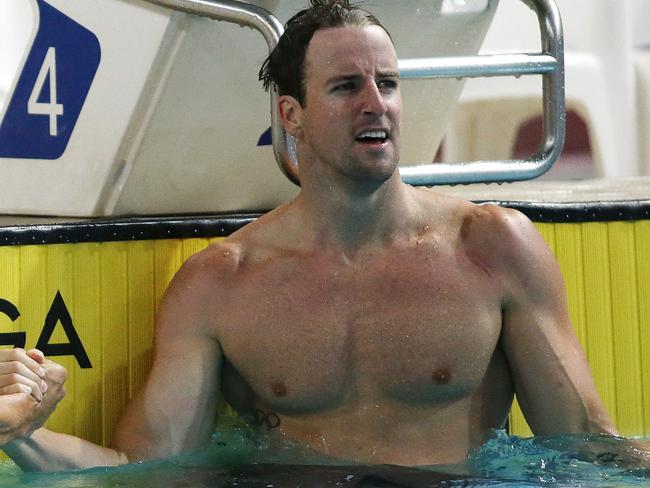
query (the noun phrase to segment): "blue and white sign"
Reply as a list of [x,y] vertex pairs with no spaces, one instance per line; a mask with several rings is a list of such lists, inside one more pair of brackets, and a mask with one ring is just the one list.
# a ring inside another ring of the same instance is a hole
[[56,159],[63,156],[98,68],[101,56],[100,42],[93,33],[43,0],[37,0],[40,19],[37,33],[0,126],[0,158]]

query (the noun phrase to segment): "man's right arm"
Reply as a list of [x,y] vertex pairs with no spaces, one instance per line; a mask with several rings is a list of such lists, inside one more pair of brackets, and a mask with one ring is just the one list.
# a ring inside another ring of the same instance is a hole
[[120,422],[111,448],[105,448],[75,437],[40,429],[36,430],[31,436],[11,442],[2,448],[24,470],[52,471],[123,464],[132,461],[165,457],[196,448],[208,442],[215,426],[221,360],[221,352],[214,334],[214,323],[218,283],[214,278],[219,272],[210,256],[215,254],[203,252],[187,261],[175,277],[165,293],[157,316],[152,369],[144,387],[131,402]]

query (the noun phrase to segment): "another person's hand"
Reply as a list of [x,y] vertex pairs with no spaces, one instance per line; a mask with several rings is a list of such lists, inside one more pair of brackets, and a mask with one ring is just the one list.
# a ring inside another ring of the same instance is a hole
[[0,350],[0,446],[17,438],[29,436],[33,431],[42,426],[53,411],[58,403],[65,395],[65,390],[63,386],[67,376],[65,368],[45,358],[41,352],[37,350],[26,351],[18,348],[11,350]]

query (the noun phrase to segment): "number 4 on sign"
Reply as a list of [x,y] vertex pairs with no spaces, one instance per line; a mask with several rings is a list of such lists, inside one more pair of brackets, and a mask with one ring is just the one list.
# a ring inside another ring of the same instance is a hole
[[[57,87],[56,64],[56,51],[54,47],[49,47],[28,100],[28,113],[34,115],[45,115],[49,116],[49,130],[50,136],[58,136],[57,116],[63,115],[63,105],[57,102]],[[48,73],[49,75],[49,102],[39,102],[38,99],[43,90]]]

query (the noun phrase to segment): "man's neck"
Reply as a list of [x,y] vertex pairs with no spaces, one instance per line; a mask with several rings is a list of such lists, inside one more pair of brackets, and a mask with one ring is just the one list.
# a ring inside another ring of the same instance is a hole
[[416,231],[414,202],[410,187],[404,184],[397,173],[393,177],[374,188],[344,188],[340,186],[332,187],[321,185],[304,185],[300,196],[297,201],[306,219],[306,225],[312,229],[314,240],[320,247],[324,245],[338,248],[348,255],[355,255],[361,248],[391,243],[397,238],[407,238]]

